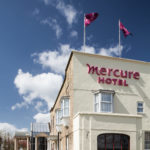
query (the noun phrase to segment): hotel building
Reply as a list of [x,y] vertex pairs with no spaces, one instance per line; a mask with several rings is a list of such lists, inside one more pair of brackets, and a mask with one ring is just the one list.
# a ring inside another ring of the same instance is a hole
[[70,56],[65,72],[64,81],[59,92],[54,105],[50,111],[51,123],[51,128],[49,140],[50,144],[50,150],[150,150],[150,63],[148,62],[119,58],[104,56],[73,51]]

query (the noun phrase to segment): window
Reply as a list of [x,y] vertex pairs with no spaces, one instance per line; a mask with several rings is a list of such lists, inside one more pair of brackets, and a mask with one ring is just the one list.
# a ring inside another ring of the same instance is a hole
[[96,93],[95,96],[95,102],[94,106],[95,112],[113,112],[113,94],[115,93],[111,92],[107,91],[108,92],[104,92]]
[[95,112],[99,112],[100,108],[99,110],[100,103],[99,105],[99,98],[100,94],[98,93],[99,94],[95,94]]
[[97,150],[130,150],[130,137],[128,135],[120,134],[113,133],[109,133],[107,134],[102,134],[97,137]]
[[54,127],[52,126],[53,124],[53,120],[51,118],[51,129]]
[[139,113],[143,113],[143,102],[137,102],[137,112]]
[[66,150],[69,150],[69,138],[70,137],[66,136]]
[[62,116],[61,109],[57,109],[56,112],[56,125],[60,125],[61,123],[61,118]]
[[145,132],[145,150],[150,150],[150,132]]
[[62,117],[70,116],[69,115],[69,98],[65,97],[61,100],[61,107]]
[[54,115],[53,117],[53,129],[54,127]]

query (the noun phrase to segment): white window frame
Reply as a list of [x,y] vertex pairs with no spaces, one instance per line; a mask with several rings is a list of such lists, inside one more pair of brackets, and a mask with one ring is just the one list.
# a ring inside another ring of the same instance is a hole
[[[144,102],[143,101],[139,101],[137,102],[137,113],[143,114],[144,112]],[[138,111],[138,109],[142,109],[142,112]],[[142,105],[143,106],[139,106],[138,104],[141,103]]]
[[[145,131],[144,134],[144,150],[150,150],[150,146],[149,149],[147,149],[145,148],[146,144],[145,134],[148,133],[150,134],[150,131]],[[148,140],[147,140],[150,144],[150,139]]]
[[[95,93],[94,106],[94,110],[95,112],[99,112],[100,110],[100,93]],[[98,102],[96,102],[96,98],[98,98]],[[96,110],[96,106],[98,106],[98,110]]]
[[[100,92],[96,92],[94,96],[95,96],[94,103],[94,112],[100,112],[109,113],[113,113],[113,108],[114,104],[113,104],[114,102],[113,98],[114,100],[114,92],[112,91],[98,91]],[[104,104],[108,103],[106,104],[111,104],[111,111],[104,111],[101,109],[102,103],[106,103]],[[102,101],[102,94],[111,94],[111,101],[110,102],[106,101]],[[96,95],[98,95],[98,102],[96,102]],[[98,110],[96,110],[96,105],[98,105]]]
[[[70,102],[69,97],[63,97],[61,100],[61,107],[62,117],[69,117],[70,115]],[[66,99],[68,102],[68,106],[69,107],[65,107],[65,103]],[[65,113],[65,109],[67,109],[68,108],[68,114],[66,115]]]
[[56,109],[56,125],[61,125],[62,123],[61,119],[62,117],[62,113],[61,109]]

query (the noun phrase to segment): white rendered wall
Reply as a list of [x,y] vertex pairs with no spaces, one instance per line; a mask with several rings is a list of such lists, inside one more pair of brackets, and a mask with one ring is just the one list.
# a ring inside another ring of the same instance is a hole
[[140,116],[122,115],[117,115],[119,114],[113,115],[108,116],[108,114],[99,114],[99,115],[95,113],[80,113],[74,117],[73,125],[74,127],[73,133],[74,137],[74,147],[75,150],[97,150],[97,136],[101,134],[108,133],[118,133],[125,134],[129,136],[130,136],[130,149],[135,150],[142,150],[142,140],[141,136],[139,132],[141,127],[142,121],[141,123],[141,118]]

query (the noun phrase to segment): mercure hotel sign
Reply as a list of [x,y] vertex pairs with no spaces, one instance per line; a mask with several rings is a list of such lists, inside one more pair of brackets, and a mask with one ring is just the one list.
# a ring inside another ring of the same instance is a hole
[[109,84],[123,86],[128,86],[127,80],[125,79],[130,79],[139,80],[140,78],[140,73],[138,72],[130,71],[126,71],[124,70],[111,68],[99,67],[87,64],[88,70],[88,74],[96,74],[98,77],[98,83],[103,84]]

